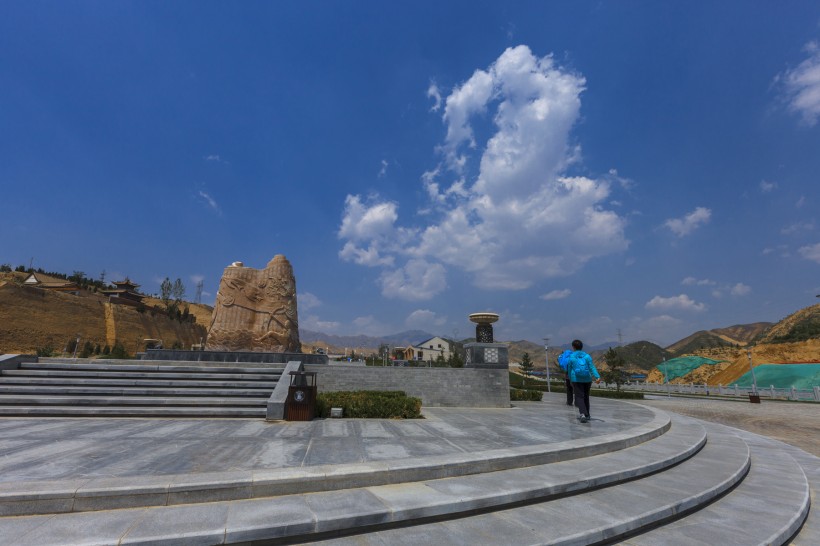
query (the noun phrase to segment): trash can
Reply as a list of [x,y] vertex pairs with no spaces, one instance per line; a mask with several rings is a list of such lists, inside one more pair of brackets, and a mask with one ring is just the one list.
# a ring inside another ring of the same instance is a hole
[[748,393],[750,403],[755,403],[760,404],[760,397],[758,393],[753,391]]
[[317,372],[290,371],[290,383],[285,406],[285,420],[290,421],[309,421],[314,419],[317,394],[316,378]]

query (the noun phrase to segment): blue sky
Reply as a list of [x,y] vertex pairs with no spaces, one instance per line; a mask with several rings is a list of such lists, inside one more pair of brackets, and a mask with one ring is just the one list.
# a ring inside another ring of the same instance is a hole
[[198,281],[204,282],[203,302],[212,303],[224,267],[236,260],[260,269],[277,253],[289,257],[297,276],[300,327],[329,333],[381,335],[414,328],[466,338],[474,330],[466,315],[485,310],[498,312],[497,339],[565,342],[578,337],[590,344],[646,339],[666,345],[695,331],[757,321],[776,321],[815,302],[820,289],[820,5],[816,2],[222,2],[33,2],[0,4],[0,263],[21,264],[112,279],[127,275],[152,294],[164,277],[183,279],[192,298]]

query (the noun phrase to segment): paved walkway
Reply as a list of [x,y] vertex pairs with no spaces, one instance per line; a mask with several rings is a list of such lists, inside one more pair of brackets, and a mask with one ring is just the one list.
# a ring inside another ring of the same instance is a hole
[[776,439],[797,447],[816,456],[820,456],[820,403],[804,403],[764,401],[760,404],[754,404],[744,401],[720,400],[700,398],[654,396],[641,403],[664,410],[741,429],[750,432]]
[[593,421],[584,425],[577,421],[575,408],[567,407],[563,394],[547,396],[544,403],[520,403],[513,409],[425,408],[423,420],[398,420],[328,419],[309,422],[267,422],[257,419],[0,418],[0,483],[36,480],[60,480],[80,478],[114,478],[138,476],[240,471],[408,459],[553,443],[627,431],[652,421],[655,415],[651,409],[597,398],[592,403]]
[[[256,419],[232,419],[0,418],[0,482],[221,472],[410,459],[558,442],[625,431],[653,420],[653,411],[638,405],[597,398],[592,399],[593,422],[584,425],[576,421],[576,409],[564,405],[564,394],[546,394],[544,403],[518,403],[514,409],[424,408],[424,420],[325,420],[269,423]],[[705,399],[657,397],[644,401],[645,405],[746,430],[788,443],[820,457],[820,404],[768,403],[757,404]]]

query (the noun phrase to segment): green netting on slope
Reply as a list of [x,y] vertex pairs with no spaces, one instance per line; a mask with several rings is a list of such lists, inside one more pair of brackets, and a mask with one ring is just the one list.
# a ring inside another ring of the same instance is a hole
[[713,365],[717,364],[721,361],[695,356],[685,356],[672,359],[658,365],[657,368],[661,373],[664,373],[669,381],[683,376],[703,365]]
[[[820,363],[814,364],[787,364],[777,365],[765,364],[757,366],[754,369],[758,388],[765,388],[772,385],[776,388],[789,388],[793,386],[798,389],[811,389],[815,386],[820,386]],[[749,387],[753,384],[751,372],[747,372],[736,381],[730,384]]]

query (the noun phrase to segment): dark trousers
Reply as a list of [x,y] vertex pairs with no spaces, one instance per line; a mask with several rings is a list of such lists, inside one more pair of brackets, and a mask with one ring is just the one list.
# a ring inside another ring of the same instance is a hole
[[583,383],[573,382],[572,385],[575,401],[575,405],[578,407],[580,414],[590,417],[590,409],[589,394],[591,387],[591,383]]
[[573,405],[573,391],[572,384],[568,376],[565,379],[565,384],[567,401],[567,405]]

